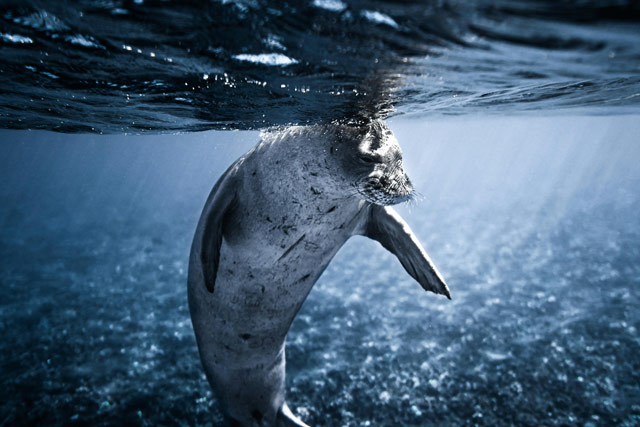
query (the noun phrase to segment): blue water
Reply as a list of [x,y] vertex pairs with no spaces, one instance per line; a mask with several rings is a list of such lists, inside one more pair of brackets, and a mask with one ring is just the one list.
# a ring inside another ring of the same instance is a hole
[[[392,120],[391,126],[403,146],[406,168],[421,196],[415,203],[398,207],[450,284],[453,301],[424,292],[379,244],[360,237],[349,240],[317,283],[293,325],[287,341],[288,401],[295,412],[311,425],[637,425],[640,421],[640,225],[638,116],[539,116]],[[188,315],[185,286],[188,249],[197,218],[211,185],[229,164],[258,140],[258,132],[217,132],[157,136],[105,136],[1,131],[0,177],[1,285],[2,374],[0,419],[6,425],[80,425],[163,424],[220,425],[222,415],[202,372]]]
[[315,286],[294,323],[287,340],[287,401],[297,415],[313,426],[469,425],[640,426],[640,101],[640,7],[637,1],[451,0],[404,2],[345,0],[276,1],[272,0],[203,1],[129,0],[0,0],[0,332],[0,425],[222,425],[223,417],[201,369],[186,302],[186,267],[194,227],[211,187],[228,165],[254,145],[265,127],[328,122],[359,123],[374,118],[388,119],[403,148],[405,168],[421,197],[397,208],[416,233],[452,289],[452,302],[424,292],[404,271],[397,260],[376,243],[356,236],[343,247]]

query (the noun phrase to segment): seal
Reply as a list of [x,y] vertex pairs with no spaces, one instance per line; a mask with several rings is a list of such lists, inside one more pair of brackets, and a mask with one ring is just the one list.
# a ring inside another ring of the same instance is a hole
[[232,426],[306,426],[294,416],[285,402],[285,341],[290,325],[314,284],[338,250],[353,235],[364,235],[379,242],[397,257],[408,273],[426,290],[450,297],[448,287],[405,221],[389,206],[409,200],[413,193],[412,184],[403,169],[401,150],[391,130],[381,120],[358,125],[323,125],[287,128],[283,130],[264,132],[259,143],[230,167],[217,182],[207,200],[197,227],[191,249],[188,277],[188,296],[191,318],[202,363],[209,383],[221,402]]

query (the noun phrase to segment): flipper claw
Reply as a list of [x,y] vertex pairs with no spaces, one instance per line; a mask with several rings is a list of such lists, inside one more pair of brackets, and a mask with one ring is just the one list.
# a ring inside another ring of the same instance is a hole
[[278,414],[277,421],[277,427],[311,427],[306,424],[294,415],[288,406],[285,401],[282,406]]

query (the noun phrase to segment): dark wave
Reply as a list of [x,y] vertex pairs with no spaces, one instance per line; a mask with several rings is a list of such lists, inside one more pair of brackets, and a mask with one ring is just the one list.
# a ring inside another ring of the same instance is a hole
[[274,125],[362,119],[404,112],[443,114],[561,109],[591,106],[602,112],[617,111],[610,107],[636,108],[640,99],[640,30],[640,5],[635,1],[401,1],[316,0],[295,2],[250,0],[230,1],[92,0],[60,1],[3,1],[0,22],[0,127],[46,129],[67,132],[124,132],[262,128]]

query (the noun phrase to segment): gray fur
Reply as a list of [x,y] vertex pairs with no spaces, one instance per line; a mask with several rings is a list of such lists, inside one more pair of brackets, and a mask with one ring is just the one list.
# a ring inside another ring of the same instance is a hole
[[201,359],[209,382],[222,402],[232,424],[244,426],[305,425],[292,414],[285,403],[285,339],[291,323],[314,284],[338,250],[350,236],[361,234],[376,240],[398,257],[405,268],[425,289],[449,296],[448,288],[406,223],[391,208],[380,206],[398,203],[410,199],[413,189],[403,169],[400,149],[391,131],[380,121],[355,127],[337,125],[298,127],[264,133],[260,142],[226,171],[210,194],[197,227],[190,255],[188,285],[189,305]]

